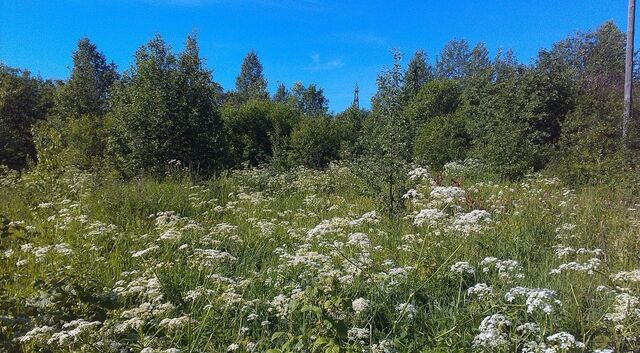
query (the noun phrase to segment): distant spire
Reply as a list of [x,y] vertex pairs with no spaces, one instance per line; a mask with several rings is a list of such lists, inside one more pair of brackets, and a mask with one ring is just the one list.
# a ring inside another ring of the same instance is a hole
[[356,82],[354,92],[353,107],[357,109],[359,109],[359,89],[357,81]]

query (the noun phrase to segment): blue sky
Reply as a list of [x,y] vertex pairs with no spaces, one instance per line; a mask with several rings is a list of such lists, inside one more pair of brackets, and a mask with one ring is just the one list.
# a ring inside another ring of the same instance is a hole
[[397,1],[251,0],[54,0],[47,1],[0,0],[0,61],[11,66],[26,68],[45,78],[65,79],[68,75],[72,52],[79,38],[87,35],[122,72],[129,67],[135,50],[159,32],[177,51],[181,50],[187,34],[197,31],[202,54],[208,68],[213,70],[215,80],[226,89],[233,89],[242,59],[250,49],[256,50],[262,62],[270,90],[274,92],[278,82],[283,82],[290,88],[295,81],[315,83],[324,89],[332,111],[339,112],[351,103],[355,81],[359,81],[362,105],[369,106],[369,99],[375,91],[375,78],[382,68],[391,62],[390,48],[399,48],[405,55],[405,64],[416,49],[425,49],[433,61],[444,44],[452,38],[464,38],[473,43],[484,42],[492,55],[500,48],[513,48],[521,62],[529,63],[540,48],[547,47],[577,30],[590,30],[607,20],[613,20],[622,28],[626,28],[627,0],[556,0],[434,1]]

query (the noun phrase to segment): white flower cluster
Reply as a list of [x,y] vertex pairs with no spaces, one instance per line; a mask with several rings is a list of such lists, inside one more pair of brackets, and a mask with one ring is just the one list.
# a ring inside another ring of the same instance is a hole
[[414,189],[410,189],[401,197],[404,199],[414,200],[422,198],[423,196],[420,192]]
[[461,274],[465,274],[465,273],[469,274],[473,274],[475,273],[475,269],[467,262],[457,262],[450,266],[450,271],[454,273]]
[[415,216],[414,221],[415,226],[421,226],[425,225],[432,226],[437,226],[440,221],[446,217],[446,214],[436,209],[423,209]]
[[437,204],[446,205],[451,204],[455,202],[464,200],[465,195],[465,191],[459,187],[453,186],[436,186],[431,189],[430,195],[431,199]]
[[548,349],[544,352],[550,352],[548,353],[557,352],[565,352],[571,349],[582,349],[586,346],[582,342],[578,341],[574,336],[566,332],[559,332],[547,337],[547,341],[552,344],[551,350]]
[[491,297],[493,294],[493,288],[489,286],[485,283],[479,283],[467,289],[467,292],[470,297],[475,297],[481,300]]
[[476,159],[468,158],[463,161],[454,161],[446,163],[443,167],[443,172],[448,175],[458,175],[463,174],[480,169],[483,165]]
[[640,320],[640,298],[627,293],[621,293],[616,296],[615,300],[614,311],[605,315],[605,319],[613,322],[618,323],[622,322],[628,319],[636,320]]
[[349,341],[353,341],[357,342],[361,345],[364,345],[366,341],[369,337],[370,332],[368,328],[361,328],[355,327],[348,330],[347,335]]
[[620,282],[625,282],[640,283],[640,269],[635,269],[637,270],[627,271],[621,271],[610,276],[613,281]]
[[403,317],[407,319],[412,319],[417,312],[417,310],[413,304],[407,303],[401,303],[396,306],[396,311]]
[[174,331],[174,332],[190,323],[191,322],[193,322],[189,316],[185,315],[180,317],[174,318],[166,318],[162,320],[159,324],[159,326],[164,328],[169,331]]
[[583,263],[574,261],[566,263],[561,264],[556,268],[551,270],[549,274],[560,274],[564,272],[572,271],[579,272],[583,272],[592,275],[601,265],[601,260],[597,258],[592,258]]
[[467,213],[462,213],[456,214],[455,218],[451,226],[451,229],[456,232],[463,233],[461,234],[467,235],[481,231],[484,225],[491,223],[491,220],[489,212],[482,210],[473,210]]
[[346,244],[363,248],[368,248],[370,245],[369,237],[364,233],[351,233],[348,235],[348,239]]
[[522,268],[518,261],[512,260],[501,260],[494,257],[486,257],[480,262],[479,266],[481,266],[484,273],[489,273],[494,269],[498,274],[501,279],[509,282],[515,279],[519,279],[524,278],[524,274],[522,272]]
[[361,297],[354,300],[353,299],[352,306],[353,310],[358,314],[361,314],[367,311],[369,307],[370,303],[367,299]]
[[408,177],[412,180],[416,181],[417,180],[424,179],[428,179],[430,178],[430,174],[428,169],[421,167],[417,167],[408,172]]
[[563,304],[557,299],[557,294],[555,291],[543,288],[513,287],[505,295],[505,300],[510,303],[511,303],[517,299],[522,297],[526,298],[527,312],[531,314],[538,309],[548,315],[554,312],[555,306],[560,306]]
[[556,257],[560,258],[572,255],[583,255],[585,254],[593,256],[599,256],[603,253],[603,249],[592,249],[580,248],[576,249],[572,247],[560,245],[555,245],[554,250]]
[[493,314],[493,315],[485,317],[482,321],[479,327],[479,333],[474,338],[472,344],[475,349],[488,352],[494,352],[505,347],[509,342],[507,332],[512,323],[502,314]]
[[62,330],[54,333],[47,342],[47,344],[52,345],[54,344],[60,347],[68,346],[79,339],[80,335],[87,332],[91,332],[95,331],[97,327],[101,325],[99,321],[90,322],[80,319],[63,324]]
[[97,321],[91,322],[81,319],[72,321],[63,324],[61,330],[58,330],[50,326],[42,326],[34,328],[22,336],[17,339],[20,343],[37,342],[42,344],[46,343],[49,347],[68,347],[79,340],[83,334],[90,332],[94,332],[101,323]]

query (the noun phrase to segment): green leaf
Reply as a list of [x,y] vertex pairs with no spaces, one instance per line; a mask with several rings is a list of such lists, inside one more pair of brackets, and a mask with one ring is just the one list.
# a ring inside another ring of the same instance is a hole
[[314,351],[322,346],[323,346],[327,345],[330,341],[329,339],[322,337],[318,337],[315,341],[312,346],[312,348]]

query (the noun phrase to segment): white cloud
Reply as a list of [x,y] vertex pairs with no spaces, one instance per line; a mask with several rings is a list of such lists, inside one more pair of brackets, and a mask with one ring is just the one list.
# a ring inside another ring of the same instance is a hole
[[340,68],[346,65],[341,58],[337,58],[327,61],[322,61],[320,54],[316,53],[312,53],[311,57],[311,62],[307,69],[313,72],[324,71],[328,71]]

